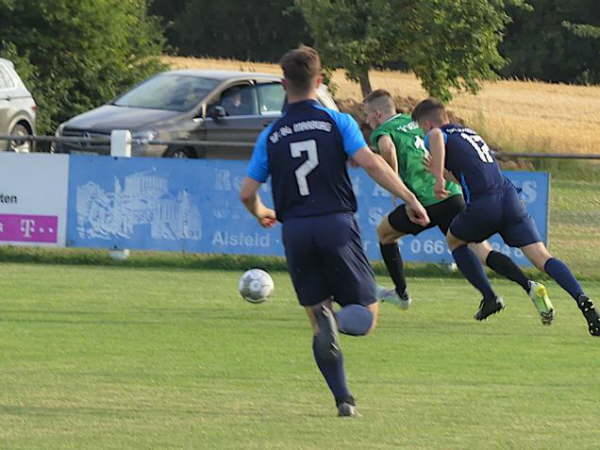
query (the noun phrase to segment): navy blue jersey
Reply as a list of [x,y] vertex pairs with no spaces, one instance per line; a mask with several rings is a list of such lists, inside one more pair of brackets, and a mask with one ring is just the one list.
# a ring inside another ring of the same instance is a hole
[[261,183],[266,181],[271,176],[272,192],[277,219],[282,222],[289,218],[316,216],[341,212],[356,212],[356,201],[346,167],[347,158],[353,155],[361,148],[367,145],[355,120],[349,115],[322,107],[314,99],[289,104],[284,112],[284,115],[261,133],[256,143],[247,173],[249,177]]
[[501,172],[500,168],[486,143],[477,133],[470,129],[459,125],[447,124],[441,127],[444,137],[446,150],[445,155],[445,168],[452,173],[461,184],[467,203],[475,196],[501,190],[504,185],[504,177]]

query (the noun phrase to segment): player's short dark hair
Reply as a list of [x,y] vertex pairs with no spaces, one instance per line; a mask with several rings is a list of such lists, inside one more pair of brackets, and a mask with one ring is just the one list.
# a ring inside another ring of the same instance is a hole
[[364,98],[363,102],[364,104],[368,104],[372,102],[381,98],[387,98],[392,99],[392,96],[387,90],[383,89],[378,89],[374,91],[373,91]]
[[284,76],[292,90],[299,93],[304,93],[310,90],[314,78],[320,75],[322,70],[320,56],[316,50],[307,46],[301,45],[299,48],[291,50],[284,54],[280,61],[280,65],[283,71]]
[[418,121],[421,119],[440,118],[445,115],[445,107],[443,103],[438,99],[434,97],[429,97],[416,105],[412,112],[411,116],[414,121]]

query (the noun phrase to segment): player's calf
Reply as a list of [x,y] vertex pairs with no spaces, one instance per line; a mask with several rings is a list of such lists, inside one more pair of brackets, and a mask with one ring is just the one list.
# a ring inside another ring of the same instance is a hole
[[339,344],[336,321],[334,312],[327,305],[320,305],[314,309],[314,315],[318,326],[318,330],[314,336],[314,350],[316,355],[322,360],[326,362],[335,362],[340,358],[341,352],[341,348]]

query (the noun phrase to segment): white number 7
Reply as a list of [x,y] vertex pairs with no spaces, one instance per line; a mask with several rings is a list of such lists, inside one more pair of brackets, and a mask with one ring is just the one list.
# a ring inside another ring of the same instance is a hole
[[295,142],[290,144],[290,149],[292,157],[297,158],[302,156],[302,152],[307,152],[308,159],[296,169],[295,173],[299,190],[301,196],[308,196],[310,193],[306,177],[313,170],[319,165],[316,141],[314,140],[308,140],[306,141]]

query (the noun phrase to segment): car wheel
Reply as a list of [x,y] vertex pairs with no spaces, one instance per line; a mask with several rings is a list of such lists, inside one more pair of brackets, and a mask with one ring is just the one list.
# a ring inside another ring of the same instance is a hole
[[[10,141],[9,146],[9,151],[20,153],[28,153],[31,151],[32,145],[31,141]],[[16,124],[10,132],[10,135],[15,136],[27,136],[31,134],[28,129],[24,125],[19,123],[20,124]]]
[[195,155],[192,149],[184,147],[178,147],[174,148],[170,148],[165,152],[164,157],[175,158],[181,158],[185,159],[190,158],[195,158]]

